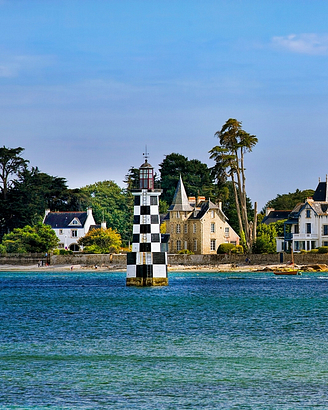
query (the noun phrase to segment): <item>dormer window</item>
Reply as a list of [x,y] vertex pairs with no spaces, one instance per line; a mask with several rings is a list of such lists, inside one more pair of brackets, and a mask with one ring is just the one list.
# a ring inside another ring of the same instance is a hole
[[72,226],[72,225],[76,226],[80,226],[82,225],[80,221],[76,216],[70,223],[69,225]]

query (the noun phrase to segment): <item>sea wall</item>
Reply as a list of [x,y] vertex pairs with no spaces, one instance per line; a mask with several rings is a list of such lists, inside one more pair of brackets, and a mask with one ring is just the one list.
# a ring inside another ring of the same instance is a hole
[[[12,254],[0,255],[0,265],[20,265],[24,266],[49,263],[51,265],[56,266],[61,265],[104,266],[114,269],[126,269],[126,254],[87,254],[77,253],[69,255],[52,255],[48,258],[43,254]],[[168,264],[171,266],[183,265],[188,266],[214,266],[222,264],[246,264],[246,256],[234,254],[206,255],[198,255],[168,254]],[[279,253],[277,254],[253,254],[249,256],[249,263],[252,265],[270,265],[274,264],[287,263],[291,261],[291,254]],[[294,262],[299,265],[320,264],[328,264],[328,254],[294,254]]]

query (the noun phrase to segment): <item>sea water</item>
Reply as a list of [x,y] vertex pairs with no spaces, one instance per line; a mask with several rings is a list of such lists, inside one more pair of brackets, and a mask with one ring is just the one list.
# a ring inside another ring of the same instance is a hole
[[125,286],[125,273],[1,272],[0,277],[0,409],[253,409],[328,409],[328,275],[314,273],[291,277],[276,277],[271,273],[169,273],[169,287],[134,288]]

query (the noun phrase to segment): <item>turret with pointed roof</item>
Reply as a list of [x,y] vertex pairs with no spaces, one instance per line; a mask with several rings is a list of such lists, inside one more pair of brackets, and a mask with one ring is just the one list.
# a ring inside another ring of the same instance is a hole
[[193,211],[193,207],[190,205],[185,189],[182,179],[181,174],[179,180],[179,181],[174,195],[172,203],[168,210],[171,211],[184,211],[189,212]]

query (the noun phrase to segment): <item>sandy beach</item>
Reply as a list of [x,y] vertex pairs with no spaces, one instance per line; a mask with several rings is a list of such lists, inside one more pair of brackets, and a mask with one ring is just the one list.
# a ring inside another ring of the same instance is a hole
[[[168,266],[168,271],[191,271],[214,272],[269,272],[285,270],[291,267],[285,264],[263,265],[255,265],[245,264],[241,265],[229,264],[220,264],[215,266],[209,265],[178,265]],[[37,264],[31,265],[0,265],[0,272],[11,271],[37,271],[41,272],[54,271],[58,272],[79,271],[126,271],[126,268],[124,268],[113,266],[104,266],[66,265],[60,265],[38,266]],[[308,266],[295,265],[295,269],[309,272],[314,271],[328,271],[328,266],[320,264],[316,265],[306,265]]]

